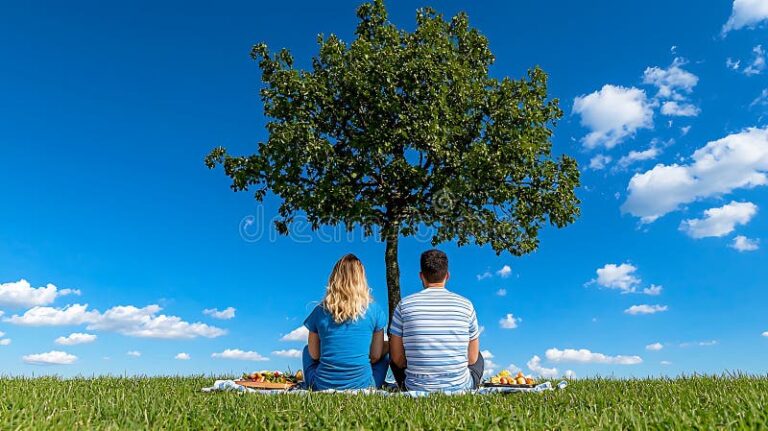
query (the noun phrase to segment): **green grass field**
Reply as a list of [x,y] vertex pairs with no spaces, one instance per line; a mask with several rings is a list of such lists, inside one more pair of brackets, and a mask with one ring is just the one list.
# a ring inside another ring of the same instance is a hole
[[539,394],[520,394],[481,396],[435,396],[419,399],[399,397],[336,395],[321,394],[276,396],[227,393],[204,394],[199,389],[212,384],[213,378],[205,377],[56,379],[52,378],[0,378],[0,429],[64,429],[310,429],[569,429],[768,429],[768,378],[736,376],[629,380],[589,379],[572,381],[566,390]]

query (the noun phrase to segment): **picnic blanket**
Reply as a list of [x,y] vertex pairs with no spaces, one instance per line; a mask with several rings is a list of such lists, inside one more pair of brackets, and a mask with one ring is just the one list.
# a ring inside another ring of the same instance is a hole
[[[356,395],[406,396],[417,398],[427,396],[433,393],[422,391],[391,391],[379,389],[335,390],[309,391],[302,388],[295,388],[284,390],[263,390],[248,388],[238,384],[232,380],[215,380],[213,386],[201,389],[204,392],[231,392],[252,393],[272,395],[281,394],[290,394],[299,395],[311,393],[349,394]],[[441,392],[442,394],[449,395],[478,394],[509,393],[525,392],[538,393],[555,390],[551,382],[544,382],[532,388],[506,387],[482,387],[478,389]],[[566,388],[568,384],[566,381],[562,381],[556,385],[556,388],[561,390]]]

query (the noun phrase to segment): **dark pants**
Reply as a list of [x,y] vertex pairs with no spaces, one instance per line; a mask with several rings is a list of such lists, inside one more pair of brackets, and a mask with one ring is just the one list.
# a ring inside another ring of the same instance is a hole
[[[468,366],[473,383],[473,388],[478,388],[482,380],[484,369],[484,359],[481,353],[479,353],[477,361],[475,363]],[[389,364],[398,387],[402,390],[408,390],[405,386],[405,378],[406,380],[405,368],[400,368],[393,363]]]

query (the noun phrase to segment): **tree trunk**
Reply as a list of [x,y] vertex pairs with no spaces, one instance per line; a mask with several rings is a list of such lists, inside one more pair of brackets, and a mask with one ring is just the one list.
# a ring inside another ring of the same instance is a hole
[[390,324],[395,309],[399,302],[401,297],[400,290],[400,274],[398,260],[398,246],[399,232],[396,228],[393,232],[387,233],[386,238],[385,260],[386,268],[386,277],[388,294],[389,316]]

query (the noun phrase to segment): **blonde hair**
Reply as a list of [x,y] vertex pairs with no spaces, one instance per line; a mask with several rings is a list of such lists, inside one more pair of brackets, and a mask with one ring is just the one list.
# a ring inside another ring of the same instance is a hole
[[330,275],[326,292],[321,304],[330,314],[335,322],[340,324],[349,321],[354,321],[364,314],[372,300],[363,265],[361,261],[353,254],[347,254],[336,263]]

